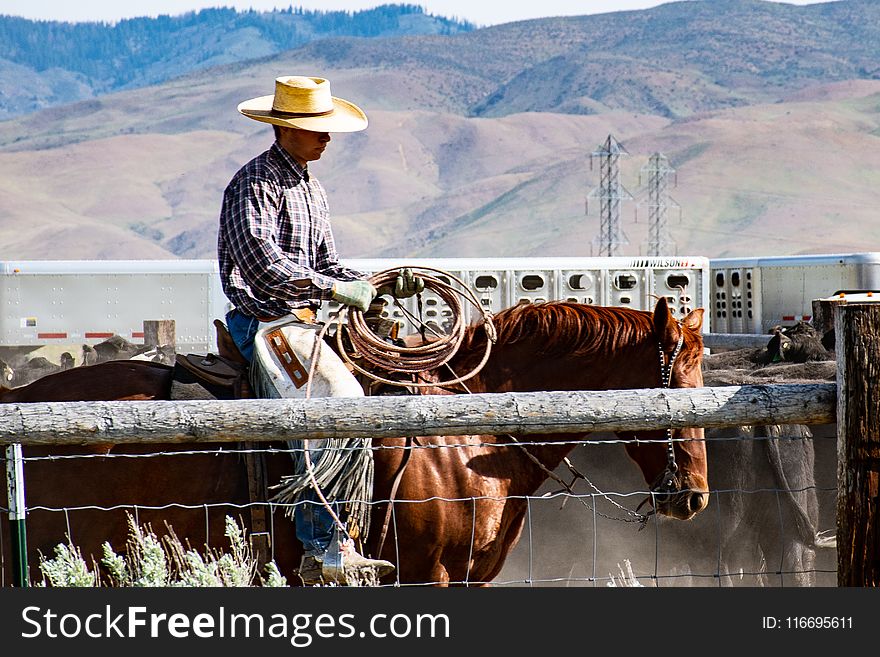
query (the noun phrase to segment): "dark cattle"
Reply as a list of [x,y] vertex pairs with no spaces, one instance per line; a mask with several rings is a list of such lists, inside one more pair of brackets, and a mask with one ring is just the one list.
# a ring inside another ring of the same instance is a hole
[[70,369],[75,366],[75,361],[72,355],[68,352],[62,352],[60,359],[60,369],[65,370]]
[[823,343],[823,338],[811,324],[801,321],[794,326],[785,328],[776,327],[773,336],[768,343],[763,359],[763,363],[775,363],[779,362],[798,363],[829,360],[833,358]]
[[836,338],[835,330],[832,328],[823,335],[821,339],[821,343],[826,350],[830,353],[834,352],[835,348]]
[[63,352],[60,357],[60,364],[56,364],[44,357],[37,356],[28,360],[14,369],[4,370],[4,385],[8,387],[21,387],[48,375],[74,367],[75,363],[73,356],[68,352]]
[[97,363],[113,360],[126,360],[136,355],[139,351],[139,347],[118,335],[115,335],[95,345],[94,348],[97,358]]
[[83,344],[82,349],[81,361],[81,365],[86,366],[97,364],[98,360],[98,356],[96,350],[92,346],[87,344]]
[[36,356],[15,369],[15,375],[12,382],[14,388],[26,385],[42,377],[61,371],[62,367],[60,365],[53,363],[46,358],[41,356]]

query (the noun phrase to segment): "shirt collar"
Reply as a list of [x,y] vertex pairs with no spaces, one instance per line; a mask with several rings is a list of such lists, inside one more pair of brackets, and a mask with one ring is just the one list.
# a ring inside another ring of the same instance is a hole
[[308,168],[302,166],[275,140],[271,148],[276,157],[280,159],[293,174],[297,182],[301,179],[308,182],[310,178]]

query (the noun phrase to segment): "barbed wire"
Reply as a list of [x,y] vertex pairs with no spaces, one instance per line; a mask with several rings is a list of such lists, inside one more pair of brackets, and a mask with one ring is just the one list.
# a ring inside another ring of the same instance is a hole
[[[84,459],[136,459],[175,456],[235,455],[254,454],[288,454],[302,452],[302,449],[270,446],[258,448],[225,447],[226,444],[236,445],[231,443],[211,443],[220,447],[209,449],[166,450],[136,454],[113,452],[31,456],[24,456],[22,460],[26,462]],[[546,446],[573,445],[574,447],[599,445],[658,444],[665,445],[670,439],[664,437],[655,439],[635,438],[590,438],[562,440],[530,441],[526,445],[539,447]],[[372,445],[368,448],[375,452],[399,450],[406,451],[475,448],[508,448],[514,445],[508,442],[481,442],[464,443],[431,443],[404,445]],[[679,437],[672,438],[675,443],[763,441],[768,440],[802,442],[803,437],[795,436],[763,437],[750,437],[726,436],[706,438]],[[339,447],[340,451],[360,451],[362,447]],[[824,436],[813,439],[826,440],[836,440],[836,437]],[[7,460],[0,452],[0,464]],[[129,446],[143,443],[127,443],[122,446]]]

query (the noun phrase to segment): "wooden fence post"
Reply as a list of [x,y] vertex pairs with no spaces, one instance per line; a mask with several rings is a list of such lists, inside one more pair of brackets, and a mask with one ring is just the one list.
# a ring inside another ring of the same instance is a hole
[[822,335],[823,335],[834,328],[834,307],[844,300],[814,299],[812,302],[812,314],[811,325]]
[[143,324],[144,334],[144,347],[158,347],[175,346],[176,342],[175,329],[175,320],[170,319],[164,320],[144,320]]
[[838,373],[837,378],[838,486],[837,527],[838,586],[880,586],[880,526],[878,480],[880,476],[880,387],[877,383],[880,372],[880,303],[841,304],[834,307]]

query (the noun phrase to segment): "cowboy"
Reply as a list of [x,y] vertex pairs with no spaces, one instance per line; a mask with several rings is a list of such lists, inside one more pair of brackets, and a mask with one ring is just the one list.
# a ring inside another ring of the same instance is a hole
[[[302,395],[302,379],[310,368],[314,375],[312,394],[320,396],[363,396],[363,390],[332,350],[323,349],[313,368],[310,360],[315,338],[316,309],[329,299],[366,312],[378,292],[364,274],[340,265],[331,227],[326,193],[307,165],[321,158],[333,132],[356,132],[368,127],[367,115],[355,104],[332,96],[328,80],[316,77],[290,76],[276,78],[274,94],[241,102],[237,111],[249,118],[273,125],[276,139],[270,148],[239,169],[225,189],[220,217],[218,252],[221,282],[233,308],[226,316],[228,330],[242,353],[251,363],[251,380],[260,397],[288,397]],[[284,501],[293,501],[297,536],[306,550],[299,571],[305,584],[330,580],[344,583],[352,573],[371,571],[380,577],[394,571],[392,563],[359,555],[345,526],[346,510],[332,500],[333,495],[364,493],[372,478],[372,455],[365,439],[350,439],[338,445],[326,440],[292,444],[297,474]],[[424,282],[405,269],[393,290],[398,298],[411,296],[424,289]],[[360,476],[350,476],[353,469],[361,470]],[[358,524],[365,524],[362,511]],[[350,487],[359,481],[361,489]]]

